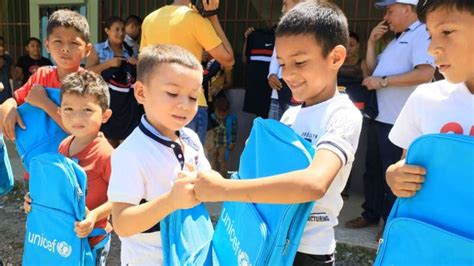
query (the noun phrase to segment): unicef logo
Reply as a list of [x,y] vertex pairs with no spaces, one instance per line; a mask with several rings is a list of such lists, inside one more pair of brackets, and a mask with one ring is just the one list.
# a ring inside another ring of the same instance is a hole
[[72,252],[72,248],[69,244],[64,241],[57,243],[57,251],[61,256],[66,258],[70,256]]
[[248,254],[242,251],[240,251],[238,257],[238,265],[241,266],[251,266],[251,262],[250,264]]

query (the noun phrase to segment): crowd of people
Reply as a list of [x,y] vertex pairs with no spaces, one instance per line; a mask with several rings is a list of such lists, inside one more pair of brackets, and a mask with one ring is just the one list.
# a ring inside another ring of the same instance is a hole
[[[219,7],[219,0],[203,1],[203,10],[195,9],[190,0],[176,0],[171,4],[158,9],[143,18],[133,15],[123,20],[116,16],[106,19],[104,30],[107,38],[103,43],[91,44],[88,21],[76,12],[65,10],[55,11],[49,19],[44,44],[53,61],[41,56],[41,40],[31,37],[25,45],[26,54],[14,62],[5,48],[4,40],[0,38],[0,128],[5,138],[15,141],[15,127],[26,128],[17,109],[21,104],[28,103],[43,110],[70,135],[57,147],[60,154],[76,158],[88,177],[86,204],[89,210],[86,219],[75,223],[74,230],[79,238],[87,237],[94,228],[104,228],[109,234],[113,229],[121,239],[121,264],[159,264],[163,262],[163,246],[160,239],[160,221],[175,210],[191,208],[201,202],[229,201],[263,203],[296,203],[317,201],[306,224],[293,265],[335,265],[335,232],[352,166],[365,156],[363,214],[344,225],[354,229],[377,225],[386,220],[396,197],[412,197],[422,186],[426,172],[422,167],[404,164],[406,150],[416,137],[432,133],[450,133],[474,135],[474,64],[471,27],[474,23],[474,2],[467,0],[380,0],[374,5],[385,10],[384,17],[370,33],[364,58],[359,50],[362,41],[356,32],[350,32],[346,16],[336,5],[322,0],[282,0],[282,18],[276,27],[265,29],[250,28],[246,31],[243,57],[248,69],[244,110],[261,117],[280,120],[316,147],[316,155],[306,169],[253,180],[228,180],[226,162],[235,144],[237,136],[237,118],[230,113],[230,101],[222,91],[232,86],[232,67],[235,62],[233,49],[222,28],[216,11]],[[46,96],[45,88],[61,89],[61,103],[59,107]],[[377,44],[389,31],[395,35],[380,53],[376,53]],[[105,265],[110,243],[98,251],[97,265]],[[26,193],[24,207],[26,212],[32,211],[31,197]],[[443,74],[446,80],[433,82],[436,68]],[[22,83],[19,89],[10,88],[10,78]],[[101,238],[90,238],[93,247]],[[362,150],[359,143],[367,145]]]

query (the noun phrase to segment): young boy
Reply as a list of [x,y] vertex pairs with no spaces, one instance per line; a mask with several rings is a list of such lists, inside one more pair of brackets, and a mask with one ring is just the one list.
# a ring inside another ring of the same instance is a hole
[[128,46],[132,48],[133,52],[134,55],[138,55],[139,50],[139,46],[138,41],[140,37],[141,33],[141,29],[142,19],[139,17],[135,15],[131,15],[126,18],[124,25],[125,23],[125,31],[126,35],[124,41]]
[[15,140],[15,125],[18,123],[21,128],[26,128],[22,120],[17,111],[17,106],[27,102],[42,109],[57,123],[61,126],[61,120],[57,111],[57,107],[48,97],[43,87],[59,88],[61,85],[61,81],[66,75],[79,71],[81,60],[89,55],[92,46],[89,41],[89,27],[86,18],[76,12],[68,10],[57,10],[50,16],[47,27],[47,37],[45,41],[45,45],[51,56],[56,63],[56,67],[42,67],[37,70],[23,86],[14,93],[14,98],[7,99],[0,107],[0,129],[8,139]]
[[[74,230],[79,238],[87,237],[94,228],[102,228],[109,232],[113,229],[107,221],[112,209],[112,204],[107,202],[107,189],[111,171],[110,160],[113,149],[100,130],[101,125],[109,119],[112,113],[109,108],[110,98],[107,84],[100,76],[90,71],[83,70],[66,76],[61,87],[61,104],[59,111],[62,123],[71,136],[63,140],[59,147],[59,153],[78,160],[79,165],[84,169],[87,175],[87,184],[86,205],[89,210],[85,220],[76,222],[74,226]],[[97,253],[96,265],[104,265],[110,246],[110,242]],[[31,210],[31,198],[26,194],[24,206],[27,213]],[[92,237],[89,241],[92,247],[105,237]]]
[[27,54],[22,56],[18,58],[16,65],[15,72],[15,79],[20,80],[22,85],[26,83],[31,75],[32,75],[37,71],[39,67],[44,66],[48,66],[53,65],[51,61],[47,58],[43,57],[41,54],[41,42],[38,38],[32,37],[27,40],[25,47]]
[[210,141],[212,142],[207,152],[212,168],[218,171],[222,176],[227,177],[227,171],[226,162],[229,158],[229,153],[233,150],[236,141],[237,127],[237,120],[235,116],[229,113],[230,111],[230,104],[226,97],[223,95],[216,98],[214,102],[214,112],[211,116],[211,125],[216,126],[211,131]]
[[184,126],[192,120],[197,111],[198,105],[197,100],[201,92],[202,74],[202,67],[199,61],[189,52],[183,48],[171,45],[158,45],[145,48],[140,54],[137,69],[138,75],[134,91],[137,101],[144,106],[145,114],[142,118],[140,124],[112,155],[112,173],[108,193],[109,201],[113,203],[112,212],[114,230],[121,238],[121,264],[126,265],[162,265],[163,255],[159,223],[165,217],[176,210],[191,208],[199,203],[194,194],[193,185],[196,173],[192,176],[184,170],[187,163],[190,169],[209,170],[210,166],[204,155],[202,146],[196,133]]
[[334,4],[316,1],[307,1],[299,4],[282,17],[276,31],[276,50],[283,73],[283,78],[288,84],[296,100],[304,102],[302,106],[292,107],[285,112],[281,121],[289,125],[298,133],[316,146],[316,153],[312,162],[308,168],[279,175],[249,180],[233,180],[223,179],[216,171],[200,172],[194,184],[197,198],[202,201],[230,201],[264,203],[299,203],[311,201],[317,201],[305,227],[295,260],[293,265],[313,265],[334,264],[335,241],[333,228],[338,222],[337,217],[343,205],[341,194],[351,169],[358,143],[362,120],[361,114],[347,96],[338,93],[336,81],[338,71],[345,59],[349,36],[346,16]]
[[388,168],[386,175],[387,182],[394,194],[399,197],[410,197],[416,194],[422,187],[426,170],[418,166],[405,164],[406,151],[414,139],[422,135],[436,133],[453,133],[474,136],[474,55],[472,51],[474,47],[474,36],[471,31],[474,24],[474,2],[470,0],[425,0],[418,3],[417,12],[421,21],[425,22],[431,38],[429,49],[441,73],[445,76],[446,80],[420,86],[415,91],[409,98],[389,135],[390,140],[396,145],[404,149],[402,159]]

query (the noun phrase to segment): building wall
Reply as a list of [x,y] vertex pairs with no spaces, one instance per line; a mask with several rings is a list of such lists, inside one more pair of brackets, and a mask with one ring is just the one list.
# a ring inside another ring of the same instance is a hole
[[[280,14],[282,0],[221,0],[221,5],[219,17],[223,27],[233,47],[236,58],[236,64],[234,70],[236,86],[242,86],[244,67],[240,59],[244,39],[243,34],[248,27],[268,27],[277,23]],[[28,0],[0,0],[0,35],[5,37],[8,49],[14,58],[24,53],[23,48],[25,40],[29,37],[30,33],[29,27],[31,22],[29,20]],[[373,28],[382,17],[382,12],[374,8],[374,0],[332,0],[343,9],[349,19],[350,29],[358,33],[362,42],[361,53],[365,52],[365,41]],[[172,3],[172,0],[99,0],[98,9],[99,18],[98,41],[104,40],[103,23],[108,16],[117,15],[125,19],[128,15],[133,14],[143,17],[154,10],[164,5]]]

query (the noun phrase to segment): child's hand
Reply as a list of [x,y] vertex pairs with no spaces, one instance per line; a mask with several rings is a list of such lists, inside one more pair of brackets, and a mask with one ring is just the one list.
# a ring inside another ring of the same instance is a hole
[[421,185],[424,181],[424,175],[426,175],[426,170],[423,168],[418,166],[406,165],[405,160],[401,160],[396,163],[389,166],[386,172],[386,180],[393,193],[398,197],[411,197],[415,195],[417,191],[421,189]]
[[194,184],[194,190],[196,194],[197,199],[203,202],[215,202],[222,201],[223,196],[221,195],[224,191],[226,179],[225,179],[217,172],[213,170],[207,171],[202,171],[198,173],[198,177]]
[[18,122],[19,127],[23,129],[27,129],[22,119],[17,111],[16,107],[11,107],[9,108],[3,114],[2,112],[1,123],[1,130],[6,138],[12,141],[14,141],[16,137],[15,130],[15,126]]
[[26,195],[25,193],[23,205],[24,211],[26,214],[30,212],[31,210],[31,205],[32,201],[29,195],[29,191]]
[[27,102],[32,105],[38,107],[42,109],[44,109],[42,106],[45,102],[49,100],[48,96],[43,86],[39,85],[34,85],[31,89],[26,98],[25,97],[25,102]]
[[79,238],[83,238],[88,236],[92,231],[96,222],[97,217],[96,216],[94,212],[92,211],[93,212],[88,212],[85,219],[84,220],[79,222],[75,222],[75,225],[74,230]]
[[195,206],[200,203],[196,198],[194,190],[194,183],[196,179],[197,173],[194,168],[194,166],[190,166],[189,164],[185,164],[187,169],[188,170],[182,171],[178,174],[178,178],[174,184],[172,188],[170,193],[171,201],[174,205],[174,209],[186,209],[191,208]]

